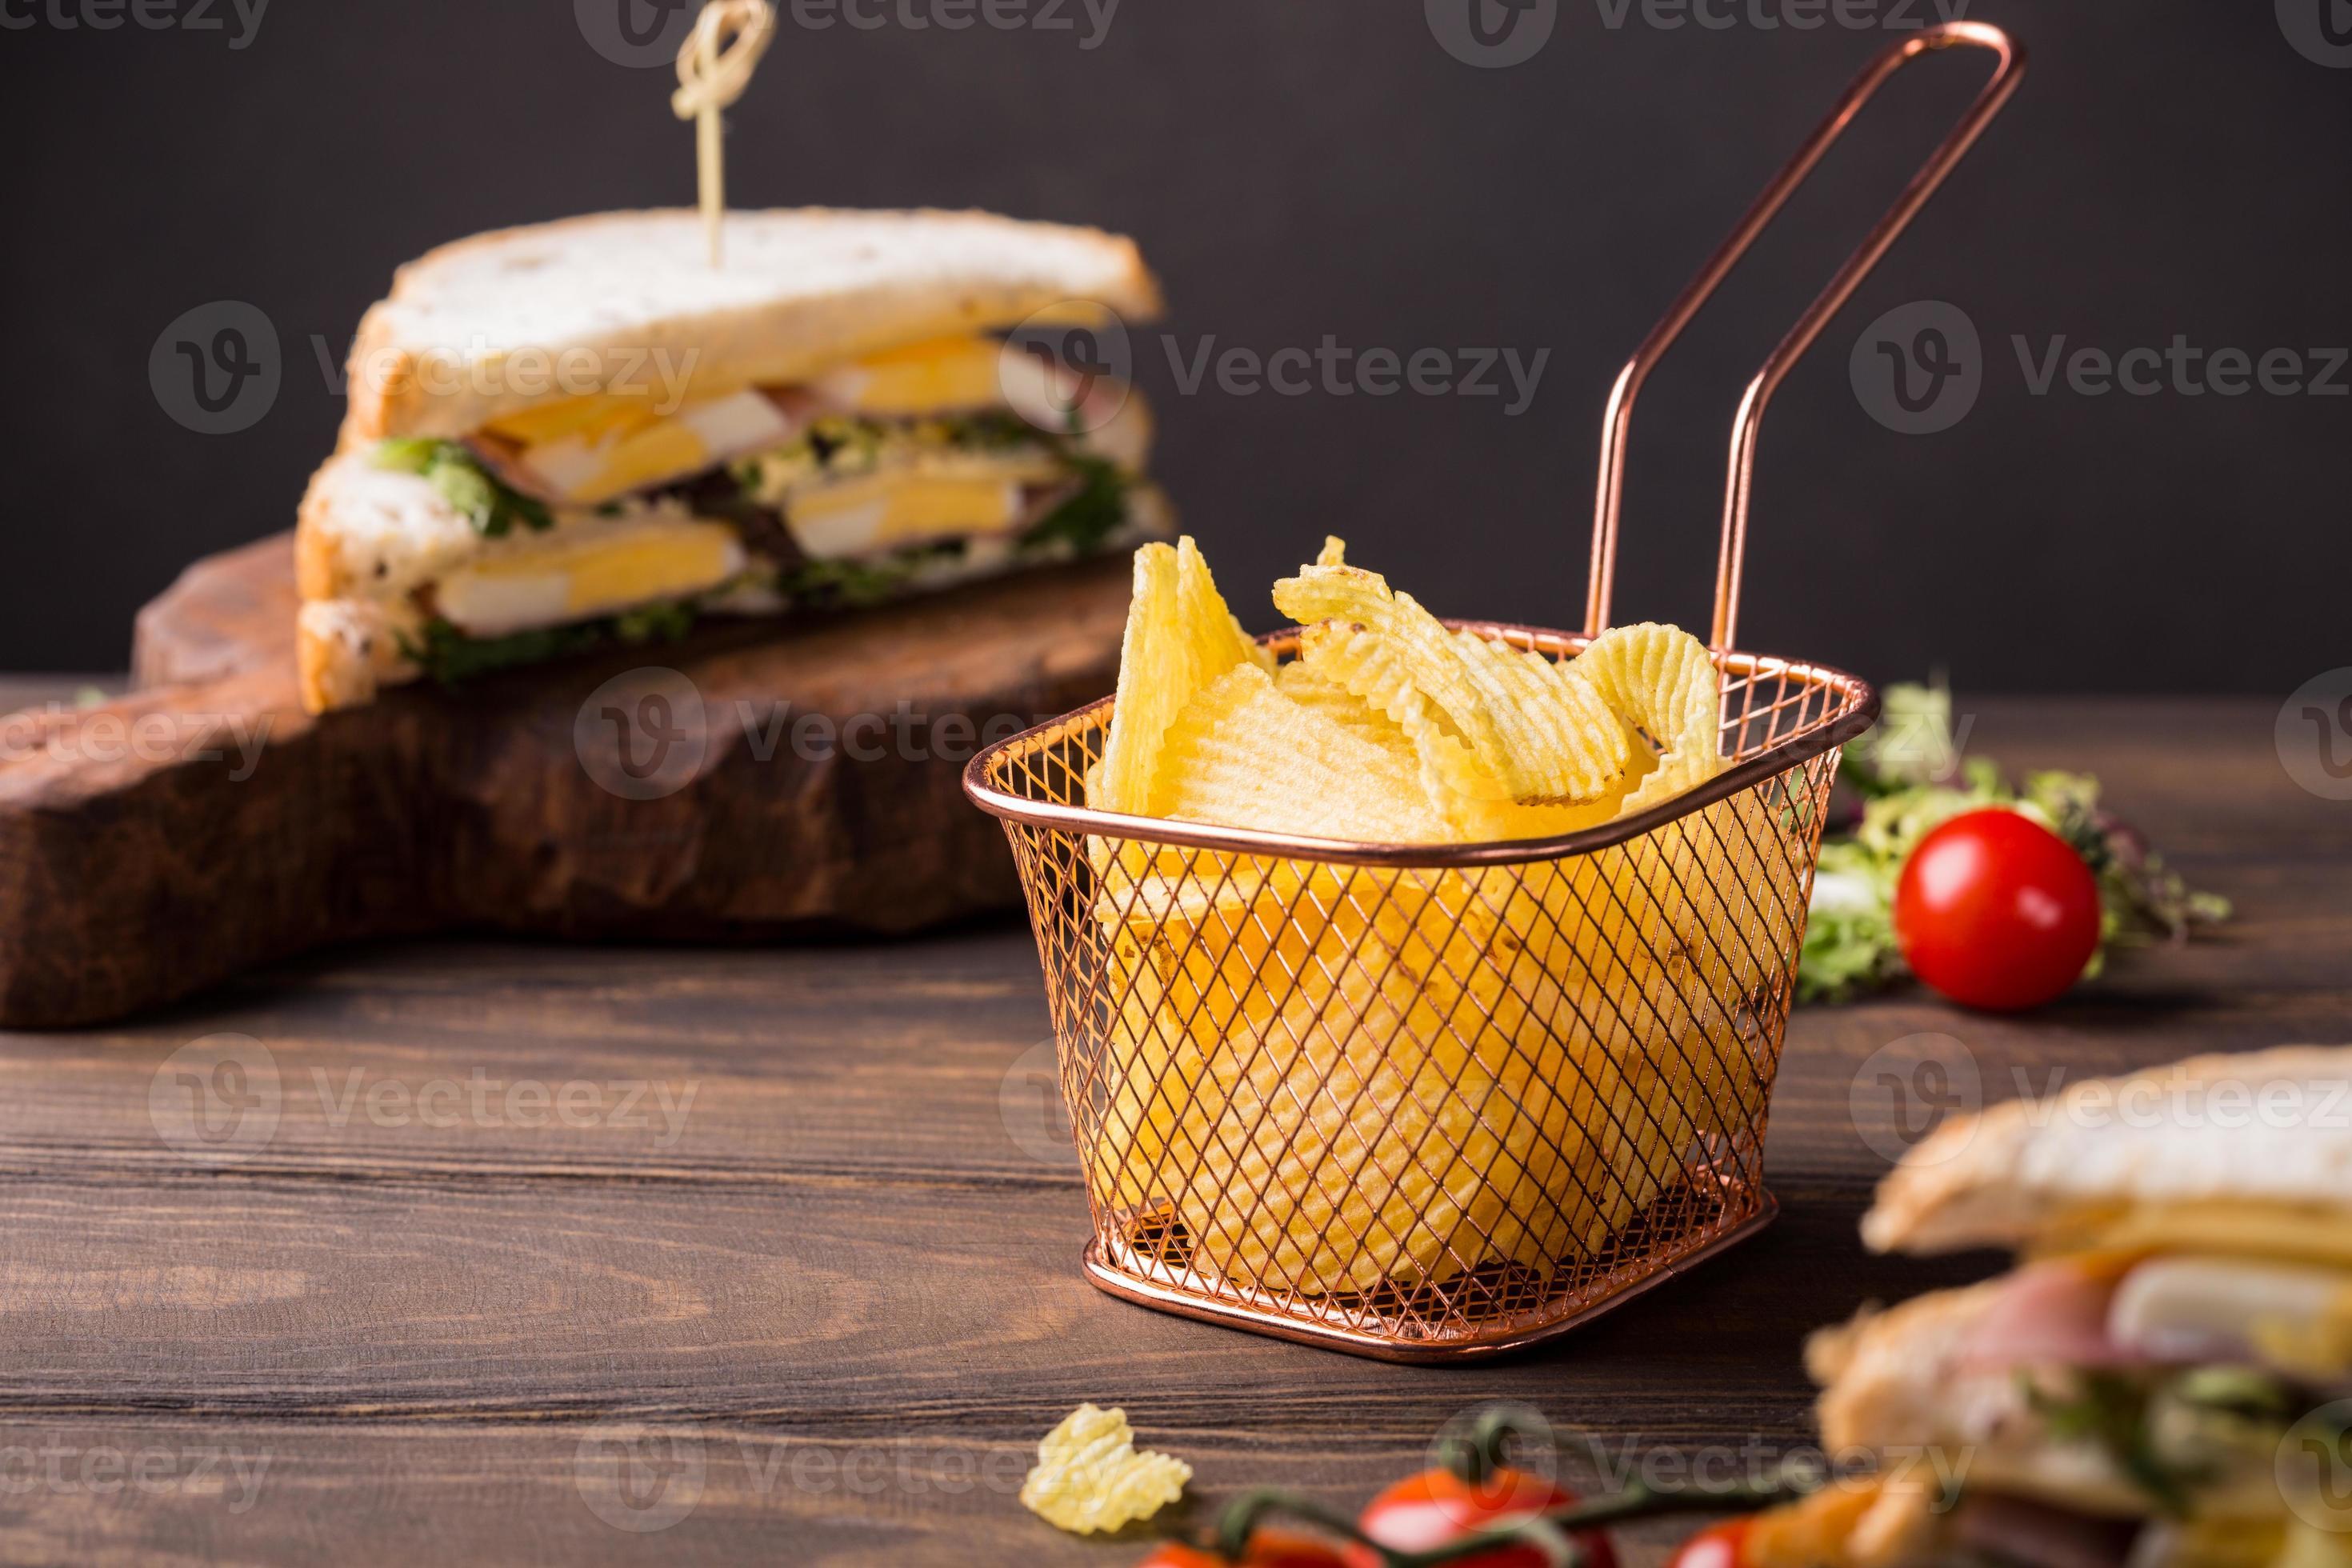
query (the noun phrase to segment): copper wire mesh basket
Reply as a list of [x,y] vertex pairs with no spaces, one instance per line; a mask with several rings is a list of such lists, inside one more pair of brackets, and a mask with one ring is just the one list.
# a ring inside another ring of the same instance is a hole
[[[1876,697],[1862,680],[1816,665],[1732,650],[1756,426],[1770,393],[2013,91],[2022,57],[1996,29],[1956,23],[1918,35],[1875,62],[1625,368],[1609,408],[1585,634],[1470,622],[1477,634],[1567,659],[1607,625],[1626,426],[1646,374],[1871,92],[1912,58],[1960,44],[1995,49],[2000,68],[1974,109],[1756,379],[1736,432],[1714,626],[1724,772],[1700,789],[1631,817],[1559,839],[1442,847],[1348,843],[1091,812],[1083,798],[1112,713],[1108,700],[984,751],[970,764],[966,790],[1007,827],[1039,946],[1068,1108],[1093,1214],[1086,1272],[1114,1295],[1186,1315],[1394,1360],[1488,1354],[1559,1333],[1748,1235],[1775,1213],[1762,1181],[1762,1143],[1828,800],[1842,745],[1874,721]],[[1148,849],[1154,877],[1118,875],[1128,844]]]

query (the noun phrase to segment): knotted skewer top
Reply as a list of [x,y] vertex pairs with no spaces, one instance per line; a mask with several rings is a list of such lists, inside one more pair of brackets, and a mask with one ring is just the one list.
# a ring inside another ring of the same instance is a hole
[[679,52],[677,64],[678,84],[670,103],[678,119],[697,121],[699,197],[712,267],[721,265],[721,223],[725,208],[721,112],[741,98],[775,33],[775,15],[771,0],[709,0]]

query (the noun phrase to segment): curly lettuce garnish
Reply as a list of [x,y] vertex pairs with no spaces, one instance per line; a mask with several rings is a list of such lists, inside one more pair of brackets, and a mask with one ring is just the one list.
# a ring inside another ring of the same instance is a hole
[[2089,775],[2053,771],[2034,773],[2014,787],[1991,759],[1961,757],[1953,734],[1949,691],[1939,686],[1896,685],[1885,691],[1880,726],[1846,751],[1839,782],[1862,801],[1859,821],[1823,844],[1798,980],[1800,1000],[1840,1001],[1894,984],[1906,973],[1893,928],[1893,902],[1902,868],[1918,841],[1941,823],[1968,811],[1994,805],[2017,810],[2051,829],[2080,853],[2098,879],[2103,911],[2102,947],[2086,973],[2097,973],[2108,948],[2180,941],[2231,917],[2231,905],[2219,896],[2191,889],[2136,828],[2100,806],[2100,783]]

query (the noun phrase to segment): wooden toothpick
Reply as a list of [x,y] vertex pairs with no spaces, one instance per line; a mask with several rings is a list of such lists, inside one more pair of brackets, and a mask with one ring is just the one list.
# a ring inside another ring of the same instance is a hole
[[699,198],[712,268],[723,265],[721,233],[725,205],[722,112],[742,96],[774,33],[774,11],[770,0],[709,0],[677,58],[678,87],[671,98],[673,111],[680,119],[696,121]]

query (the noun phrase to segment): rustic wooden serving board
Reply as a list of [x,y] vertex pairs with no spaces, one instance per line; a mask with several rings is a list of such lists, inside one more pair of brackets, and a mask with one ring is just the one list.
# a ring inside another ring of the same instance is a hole
[[960,767],[980,745],[1108,692],[1129,588],[1126,565],[1113,560],[1030,574],[856,615],[718,627],[675,645],[625,648],[485,679],[455,693],[411,686],[363,709],[313,719],[299,707],[290,650],[295,604],[289,535],[201,561],[138,618],[133,693],[93,708],[55,708],[0,721],[0,1026],[43,1027],[105,1020],[197,991],[248,966],[331,942],[460,929],[629,940],[750,941],[831,929],[898,934],[1018,903],[1003,833],[961,796]]

